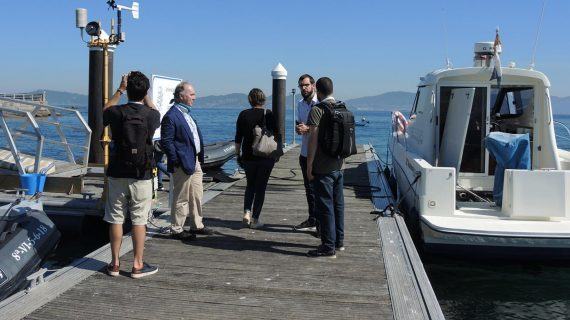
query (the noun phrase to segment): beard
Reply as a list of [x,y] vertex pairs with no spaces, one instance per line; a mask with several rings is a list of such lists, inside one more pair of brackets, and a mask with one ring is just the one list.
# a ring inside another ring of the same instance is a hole
[[312,97],[314,93],[314,91],[311,91],[306,93],[302,91],[301,90],[301,94],[304,100],[306,100]]

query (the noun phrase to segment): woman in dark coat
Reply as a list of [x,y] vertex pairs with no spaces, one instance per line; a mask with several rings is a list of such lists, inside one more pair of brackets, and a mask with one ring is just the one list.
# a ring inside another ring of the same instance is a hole
[[248,98],[251,108],[244,110],[239,114],[236,125],[235,148],[238,158],[238,163],[245,171],[246,175],[247,185],[244,197],[244,208],[243,223],[251,228],[259,228],[263,226],[259,218],[264,201],[267,184],[275,162],[273,158],[258,157],[253,154],[252,147],[254,137],[253,132],[256,125],[264,127],[273,134],[276,126],[274,117],[272,111],[265,108],[266,95],[260,89],[254,88],[249,93]]

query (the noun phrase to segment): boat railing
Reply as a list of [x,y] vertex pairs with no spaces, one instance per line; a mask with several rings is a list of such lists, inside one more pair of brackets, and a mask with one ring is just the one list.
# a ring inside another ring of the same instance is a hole
[[[6,139],[19,173],[24,174],[26,170],[22,162],[21,149],[17,142],[17,138],[22,137],[35,139],[36,143],[34,158],[34,172],[39,174],[41,161],[44,157],[44,144],[56,145],[63,149],[66,162],[79,166],[86,170],[88,165],[89,149],[92,131],[82,115],[76,110],[68,108],[51,106],[32,102],[0,97],[0,125]],[[45,113],[45,109],[50,113],[45,117],[36,117],[40,111]],[[24,105],[30,107],[29,109],[14,108],[13,105]],[[71,139],[66,135],[66,131],[74,135]],[[20,121],[11,121],[16,118]],[[64,116],[66,121],[61,121]],[[80,153],[80,158],[75,157]]]
[[[555,133],[557,140],[560,139],[565,141],[565,144],[570,144],[570,130],[567,125],[562,122],[555,120],[554,119],[555,129]],[[559,134],[559,132],[564,132],[567,134],[563,135]]]

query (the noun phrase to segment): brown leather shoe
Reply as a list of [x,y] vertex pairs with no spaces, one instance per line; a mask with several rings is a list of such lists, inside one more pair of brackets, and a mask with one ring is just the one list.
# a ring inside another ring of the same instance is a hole
[[109,264],[108,266],[107,264],[106,270],[108,274],[109,275],[115,277],[119,276],[120,272],[120,266],[118,265],[113,265]]

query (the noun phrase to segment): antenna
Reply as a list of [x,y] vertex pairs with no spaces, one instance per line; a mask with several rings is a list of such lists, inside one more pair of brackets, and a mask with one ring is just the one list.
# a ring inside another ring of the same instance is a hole
[[451,69],[452,68],[452,64],[449,58],[448,47],[448,42],[447,23],[447,16],[445,8],[445,4],[442,9],[443,17],[442,21],[444,34],[444,40],[445,54],[446,58],[445,59],[446,63],[446,67],[447,69]]
[[546,4],[546,0],[543,0],[542,9],[541,8],[541,13],[537,29],[537,31],[534,45],[531,59],[530,70],[534,70],[535,64],[536,51],[539,38],[543,19]]

